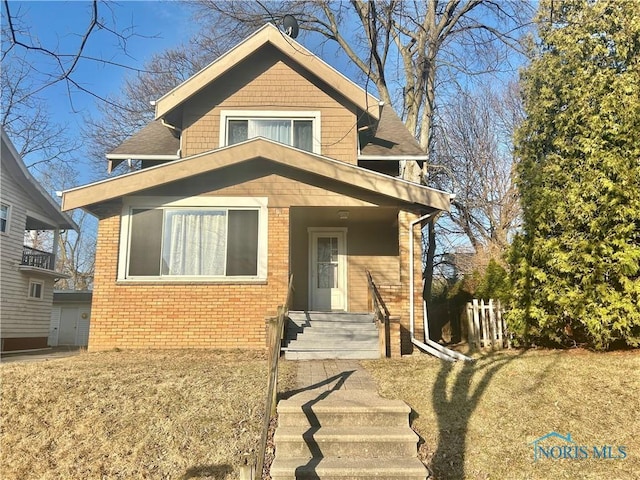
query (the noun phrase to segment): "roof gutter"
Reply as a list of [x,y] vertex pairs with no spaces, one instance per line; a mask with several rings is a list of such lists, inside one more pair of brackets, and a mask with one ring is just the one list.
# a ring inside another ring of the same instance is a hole
[[380,155],[359,155],[357,160],[381,160],[379,161],[388,160],[394,160],[398,161],[403,160],[409,160],[424,161],[428,160],[428,155],[386,155],[388,156]]

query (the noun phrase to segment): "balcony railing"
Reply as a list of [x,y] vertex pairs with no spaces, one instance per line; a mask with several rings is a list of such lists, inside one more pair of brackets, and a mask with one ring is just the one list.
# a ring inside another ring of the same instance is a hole
[[25,246],[24,245],[23,250],[21,265],[36,267],[49,270],[54,270],[55,264],[55,255],[51,253]]

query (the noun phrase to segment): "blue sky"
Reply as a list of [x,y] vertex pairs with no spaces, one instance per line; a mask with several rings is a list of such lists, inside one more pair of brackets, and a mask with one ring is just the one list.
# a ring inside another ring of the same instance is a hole
[[[131,31],[135,34],[126,41],[126,52],[118,42],[117,37],[105,31],[94,31],[89,38],[85,52],[86,56],[107,60],[140,69],[152,54],[178,44],[183,37],[190,34],[190,14],[179,2],[157,1],[126,1],[99,5],[99,14],[110,27],[118,31]],[[87,29],[91,15],[91,1],[20,1],[10,0],[11,12],[33,39],[45,47],[63,53],[75,53],[78,49],[82,35]],[[94,108],[96,99],[85,93],[72,89],[70,97],[65,83],[61,82],[42,92],[49,105],[50,113],[73,129],[82,121],[82,114]],[[101,96],[116,93],[125,75],[130,75],[135,73],[125,68],[109,65],[102,62],[82,59],[79,63],[73,77],[87,89]],[[51,71],[53,64],[43,56],[30,53],[30,57],[41,71]],[[20,37],[25,41],[29,40],[26,34]]]
[[[99,18],[110,28],[118,32],[133,33],[126,41],[126,52],[114,34],[103,30],[93,31],[85,48],[84,56],[102,59],[136,68],[142,68],[153,54],[178,45],[197,32],[200,26],[192,17],[192,11],[180,1],[139,1],[99,2]],[[84,0],[68,1],[33,1],[9,0],[11,15],[16,25],[22,28],[18,40],[33,44],[38,43],[50,50],[68,54],[76,53],[91,18],[92,2]],[[85,117],[95,111],[97,99],[88,94],[68,86],[67,82],[60,82],[41,91],[41,97],[45,98],[54,121],[64,125],[72,136],[78,136]],[[125,77],[136,73],[132,70],[87,59],[81,59],[72,77],[88,90],[102,97],[118,93]],[[27,55],[34,66],[41,72],[55,72],[56,67],[50,58],[35,52],[27,52],[16,46],[16,54]],[[334,44],[321,46],[318,52],[328,63],[339,66],[351,77],[356,71],[346,72],[347,66],[342,53],[338,54]],[[79,167],[78,184],[91,181],[89,168]],[[302,43],[313,51],[313,38],[306,37]],[[2,7],[4,29],[6,25],[5,11]],[[43,78],[34,74],[34,78],[43,83]],[[79,152],[75,155],[80,159],[84,156]],[[28,164],[38,159],[30,158]]]

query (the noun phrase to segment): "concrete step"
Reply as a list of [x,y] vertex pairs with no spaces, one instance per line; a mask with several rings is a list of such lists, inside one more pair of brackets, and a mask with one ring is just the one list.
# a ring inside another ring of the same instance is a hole
[[378,331],[374,332],[353,332],[331,333],[308,332],[304,332],[304,334],[300,334],[294,339],[289,340],[292,341],[308,341],[315,342],[326,341],[327,343],[336,342],[374,342],[378,340]]
[[321,427],[328,426],[364,426],[397,427],[409,428],[409,421],[410,407],[400,400],[391,400],[382,398],[377,395],[359,390],[340,390],[318,401],[318,392],[303,392],[285,400],[280,401],[277,406],[279,426]]
[[342,350],[362,350],[378,348],[378,337],[367,339],[356,338],[312,337],[301,336],[296,340],[290,341],[286,348],[289,350],[325,350],[329,349]]
[[373,315],[369,313],[325,312],[305,312],[289,311],[289,318],[296,323],[301,322],[314,321],[314,320],[330,322],[350,322],[373,323]]
[[352,360],[373,359],[380,359],[380,353],[379,348],[367,350],[337,350],[333,349],[314,351],[305,351],[285,350],[285,358],[288,360],[312,360],[335,359],[348,359]]
[[318,320],[314,320],[300,325],[293,324],[296,329],[310,329],[334,331],[350,330],[354,330],[358,331],[363,330],[365,331],[373,329],[377,329],[375,323],[355,322],[331,322]]
[[280,426],[275,430],[274,441],[276,445],[276,455],[280,458],[292,458],[347,457],[370,458],[387,458],[416,457],[418,437],[409,427],[349,426],[327,426],[317,427],[295,426]]
[[426,467],[415,456],[412,458],[386,459],[356,458],[321,458],[317,459],[297,458],[281,458],[277,456],[272,465],[270,471],[272,480],[289,480],[294,479],[305,480],[309,479],[336,480],[363,480],[367,479],[384,480],[425,480],[427,475]]

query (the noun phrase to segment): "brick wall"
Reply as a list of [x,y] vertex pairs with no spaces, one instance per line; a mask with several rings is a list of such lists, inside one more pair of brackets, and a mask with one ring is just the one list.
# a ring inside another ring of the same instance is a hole
[[272,312],[285,300],[288,282],[289,235],[289,208],[269,208],[269,224],[268,281],[262,284],[182,283],[134,283],[116,282],[120,221],[120,210],[99,221],[99,226],[89,347],[90,351],[118,348],[246,348],[259,349],[265,347],[265,314]]

